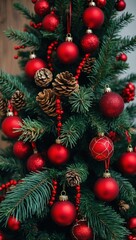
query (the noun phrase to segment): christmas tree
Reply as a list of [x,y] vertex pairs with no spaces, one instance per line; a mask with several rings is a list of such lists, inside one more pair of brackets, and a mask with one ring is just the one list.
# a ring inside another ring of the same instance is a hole
[[133,21],[133,14],[126,12],[119,14],[127,6],[124,0],[39,0],[31,0],[34,8],[33,13],[20,2],[14,3],[14,7],[30,20],[30,24],[25,25],[22,32],[11,28],[5,31],[7,37],[18,43],[16,47],[18,61],[23,72],[16,76],[0,71],[0,103],[1,129],[3,133],[3,139],[10,141],[10,146],[0,150],[0,168],[1,172],[0,193],[0,239],[13,240],[11,239],[24,240],[119,240],[136,239],[136,192],[135,188],[136,178],[136,149],[135,145],[136,131],[134,119],[136,111],[134,102],[136,74],[131,74],[124,78],[122,74],[130,67],[127,61],[127,53],[133,51],[136,46],[136,36],[130,37],[122,37],[120,31]]

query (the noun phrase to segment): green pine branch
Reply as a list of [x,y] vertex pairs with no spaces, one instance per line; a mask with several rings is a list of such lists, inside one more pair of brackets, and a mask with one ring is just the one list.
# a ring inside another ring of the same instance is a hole
[[120,38],[119,42],[118,40],[117,48],[118,52],[129,52],[134,51],[134,50],[136,46],[136,36],[132,37],[126,36],[128,37]]
[[35,22],[35,15],[32,13],[31,13],[29,9],[24,6],[24,5],[19,2],[15,2],[17,3],[13,3],[14,8],[22,13],[26,18],[27,19],[29,19]]
[[82,183],[86,181],[89,174],[87,165],[84,163],[74,163],[76,164],[72,164],[67,166],[67,170],[65,171],[73,171],[77,173],[78,173],[81,179],[81,181]]
[[0,155],[0,171],[11,172],[16,172],[14,171],[19,172],[20,171],[19,167],[16,162],[14,158],[10,157],[8,158],[5,156]]

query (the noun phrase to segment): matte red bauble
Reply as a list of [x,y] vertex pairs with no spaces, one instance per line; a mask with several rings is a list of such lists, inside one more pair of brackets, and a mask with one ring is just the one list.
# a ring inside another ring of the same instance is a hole
[[97,197],[101,200],[106,201],[112,201],[118,196],[119,192],[119,187],[117,182],[111,177],[109,178],[101,178],[97,180],[94,186],[94,192]]
[[136,153],[134,152],[125,152],[127,153],[123,153],[120,158],[119,161],[119,167],[121,171],[125,174],[130,174],[135,175],[136,173]]
[[123,0],[118,0],[115,5],[116,10],[119,11],[123,11],[126,7],[126,2]]
[[25,67],[25,71],[27,75],[31,78],[33,78],[37,70],[42,69],[40,68],[45,68],[46,66],[46,64],[42,59],[38,58],[32,58],[34,59],[30,59],[26,64]]
[[20,221],[18,221],[15,217],[11,216],[8,218],[8,220],[7,225],[10,230],[14,231],[18,231],[20,229],[21,225]]
[[30,143],[21,141],[17,141],[17,143],[16,141],[13,147],[13,152],[16,157],[20,159],[22,159],[26,158],[32,154],[32,147]]
[[114,92],[106,92],[102,97],[100,100],[100,104],[99,102],[101,113],[102,111],[103,115],[109,118],[111,118],[118,117],[122,112],[124,108],[124,102],[122,97],[118,94]]
[[72,228],[72,239],[75,240],[89,240],[93,239],[93,233],[92,228],[89,227],[86,221],[83,221],[79,220]]
[[35,3],[34,7],[35,13],[40,16],[42,17],[43,16],[49,12],[50,8],[49,2],[45,0],[39,0]]
[[72,42],[64,42],[60,44],[57,49],[57,55],[60,61],[65,64],[71,64],[77,60],[79,53],[78,47]]
[[105,6],[107,2],[107,0],[95,0],[97,7],[101,8],[105,7]]
[[104,15],[103,11],[99,8],[94,6],[91,6],[89,7],[84,11],[83,16],[83,21],[85,25],[89,28],[94,29],[100,28],[104,22]]
[[58,16],[53,13],[49,13],[51,14],[46,15],[43,20],[42,23],[43,28],[47,31],[52,32],[54,32],[58,26],[59,24],[59,20]]
[[28,171],[32,171],[34,172],[42,170],[43,166],[44,168],[45,162],[45,161],[41,155],[42,154],[36,153],[35,153],[29,157],[27,161],[27,169]]
[[97,36],[95,34],[91,33],[87,33],[82,37],[81,42],[81,46],[84,52],[88,53],[92,53],[96,51],[98,49],[99,45],[99,40]]
[[136,230],[136,217],[132,217],[128,220],[127,224],[127,228],[130,230]]
[[5,240],[5,238],[4,234],[0,231],[0,240]]
[[21,128],[22,120],[22,119],[17,116],[9,116],[5,118],[2,123],[2,130],[5,135],[10,138],[18,138],[21,134],[21,132],[15,132],[16,130]]
[[111,139],[105,136],[101,136],[99,137],[100,136],[93,138],[90,143],[89,145],[89,149],[92,157],[96,160],[99,161],[103,161],[107,159],[110,159],[113,154],[114,151],[114,147],[113,143]]
[[62,226],[68,226],[72,224],[76,217],[76,210],[74,205],[69,201],[58,201],[60,202],[56,202],[53,206],[51,210],[51,216],[54,222],[59,225]]
[[67,148],[66,147],[61,145],[62,144],[53,144],[48,150],[47,154],[49,159],[52,164],[59,165],[63,164],[67,161],[69,156],[69,152]]

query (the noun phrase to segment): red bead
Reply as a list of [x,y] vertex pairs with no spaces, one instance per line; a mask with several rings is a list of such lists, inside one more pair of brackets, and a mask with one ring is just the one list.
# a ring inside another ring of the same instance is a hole
[[0,189],[1,192],[3,190],[1,186]]
[[61,103],[60,99],[56,99],[56,103],[59,104]]
[[8,188],[10,186],[10,182],[7,182],[6,184],[6,188]]
[[79,191],[80,191],[81,187],[78,185],[77,187],[76,185],[76,190]]
[[57,127],[62,127],[62,123],[60,121],[57,125]]
[[0,231],[0,240],[6,240],[6,239],[2,231]]
[[119,56],[118,60],[120,60],[126,62],[127,60],[127,55],[125,53],[121,53]]
[[49,201],[50,206],[53,205],[54,202],[53,201]]
[[[56,194],[56,190],[52,190],[52,194]],[[57,189],[56,187],[55,189]]]
[[38,0],[31,0],[31,1],[34,5],[37,1]]
[[51,196],[51,201],[55,201],[55,197]]
[[16,55],[15,54],[14,59],[18,59],[18,57],[20,56]]
[[47,50],[47,54],[51,55],[50,54],[53,52],[51,50]]
[[7,187],[5,186],[7,185],[3,184],[1,185],[2,189],[5,189]]
[[18,221],[15,217],[11,216],[10,216],[8,220],[7,225],[10,230],[17,231],[20,229],[20,225],[21,225],[20,221]]
[[77,193],[76,196],[78,198],[80,198],[81,197],[81,193]]
[[94,6],[90,6],[92,7],[89,7],[84,11],[83,16],[83,21],[86,26],[87,27],[92,29],[96,29],[101,27],[103,25],[104,21],[104,15],[103,11],[99,8]]
[[53,180],[53,185],[58,185],[58,182],[55,180]]
[[62,118],[63,117],[59,116],[58,115],[57,120],[61,120]]
[[13,185],[14,181],[15,180],[10,180],[10,184]]

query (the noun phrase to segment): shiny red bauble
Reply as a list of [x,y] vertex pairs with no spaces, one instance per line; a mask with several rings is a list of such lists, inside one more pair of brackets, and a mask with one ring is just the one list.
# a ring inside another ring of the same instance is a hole
[[57,55],[60,61],[65,64],[71,64],[76,61],[79,55],[79,51],[77,45],[72,42],[64,42],[60,44],[57,49]]
[[43,20],[42,23],[42,27],[43,25],[44,30],[51,32],[54,32],[55,31],[59,24],[59,20],[58,16],[54,13],[49,13],[51,14],[46,15]]
[[133,235],[129,235],[127,239],[130,240],[136,240],[136,234],[135,236]]
[[58,201],[60,202],[56,202],[53,206],[51,210],[51,216],[54,222],[59,225],[62,226],[68,226],[72,224],[76,217],[76,210],[74,204],[69,201]]
[[89,240],[93,239],[93,233],[92,228],[88,226],[87,222],[82,220],[79,220],[72,228],[72,239],[75,240]]
[[66,161],[67,161],[69,157],[69,153],[68,149],[64,146],[63,146],[60,144],[55,144],[51,145],[47,152],[48,157],[51,163],[56,165],[60,165],[66,163]]
[[7,225],[10,230],[14,231],[18,231],[20,229],[21,225],[20,221],[18,221],[15,217],[11,216],[8,218],[8,220]]
[[126,2],[123,0],[118,0],[115,5],[116,10],[119,11],[123,11],[126,7]]
[[42,170],[42,169],[45,165],[45,161],[43,157],[42,158],[41,154],[37,153],[35,153],[29,157],[27,161],[27,170],[30,171],[36,172]]
[[94,192],[97,197],[101,200],[106,201],[112,201],[118,196],[119,192],[119,187],[117,182],[111,177],[109,178],[101,178],[97,180],[94,186]]
[[136,230],[136,217],[132,217],[128,220],[127,224],[127,228],[130,230]]
[[114,147],[113,143],[111,139],[105,136],[101,136],[99,137],[100,136],[93,138],[90,143],[89,145],[89,149],[92,157],[96,160],[99,161],[103,161],[107,159],[110,159],[113,154],[114,151]]
[[39,0],[35,3],[34,7],[35,13],[40,16],[42,17],[43,16],[49,12],[50,8],[49,2],[45,0]]
[[107,2],[107,0],[95,0],[95,2],[97,6],[97,7],[102,8],[106,6]]
[[89,7],[84,11],[83,16],[83,21],[85,25],[89,28],[94,29],[100,28],[104,22],[104,15],[103,11],[99,8],[94,6],[91,6]]
[[33,78],[37,70],[42,69],[40,68],[45,68],[46,66],[46,64],[42,59],[38,58],[32,58],[34,59],[30,59],[26,64],[25,67],[25,71],[27,75],[31,78]]
[[18,141],[14,143],[13,148],[13,152],[16,157],[20,159],[24,159],[31,155],[32,153],[32,147],[30,143],[21,141]]
[[84,52],[87,53],[92,53],[96,51],[98,49],[99,45],[99,40],[97,36],[95,34],[91,33],[87,33],[82,37],[81,42],[81,46]]
[[2,123],[2,130],[5,135],[10,138],[18,138],[21,134],[21,132],[16,132],[16,130],[21,128],[22,120],[20,117],[16,116],[9,116],[5,118]]
[[6,240],[4,235],[0,230],[0,240]]
[[120,55],[116,57],[117,61],[122,61],[126,62],[127,60],[127,55],[125,53],[121,53]]
[[124,102],[122,97],[118,94],[114,92],[106,92],[102,97],[100,100],[99,106],[100,104],[100,109],[103,115],[109,118],[111,118],[118,117],[122,112],[124,108]]
[[127,153],[123,153],[120,158],[119,161],[119,167],[122,173],[127,174],[135,175],[136,173],[136,153],[134,152],[125,152]]

